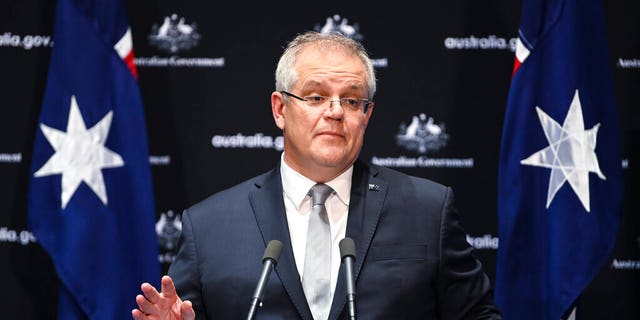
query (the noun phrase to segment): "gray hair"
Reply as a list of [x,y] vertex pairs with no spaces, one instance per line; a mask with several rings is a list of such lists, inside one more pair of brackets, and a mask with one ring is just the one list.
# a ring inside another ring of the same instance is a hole
[[372,100],[376,90],[376,83],[375,72],[372,63],[366,50],[360,43],[341,34],[335,32],[324,34],[312,31],[309,31],[298,35],[288,44],[279,60],[275,74],[275,86],[277,91],[288,91],[298,79],[296,71],[294,67],[296,57],[303,48],[311,44],[315,44],[323,48],[341,48],[358,56],[364,65],[367,73],[366,78],[368,89],[368,98]]

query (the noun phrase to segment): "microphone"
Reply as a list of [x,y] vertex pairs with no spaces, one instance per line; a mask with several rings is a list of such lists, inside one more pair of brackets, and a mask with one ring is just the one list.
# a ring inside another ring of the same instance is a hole
[[251,320],[254,319],[257,307],[261,306],[265,287],[272,269],[277,265],[282,249],[282,243],[277,240],[271,240],[267,245],[263,257],[263,267],[262,272],[255,290],[253,296],[250,308],[248,313],[247,320]]
[[346,286],[348,310],[348,319],[352,320],[356,320],[356,315],[355,298],[356,294],[354,276],[353,269],[353,265],[355,261],[356,253],[355,245],[354,241],[350,237],[346,237],[339,242],[339,246],[342,262],[345,266],[346,282]]

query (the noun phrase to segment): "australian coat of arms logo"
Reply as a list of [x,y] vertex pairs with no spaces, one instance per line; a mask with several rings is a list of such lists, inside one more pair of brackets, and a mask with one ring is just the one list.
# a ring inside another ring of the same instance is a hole
[[333,32],[341,33],[341,34],[357,41],[362,41],[364,37],[359,32],[359,25],[356,23],[350,25],[348,19],[343,17],[338,14],[334,14],[333,16],[327,17],[324,24],[316,24],[314,28],[315,31],[325,34]]
[[173,210],[169,210],[165,213],[163,212],[157,222],[155,227],[160,247],[165,250],[172,251],[177,248],[177,245],[182,229],[181,215],[176,215]]
[[401,123],[399,132],[396,136],[396,140],[398,145],[421,154],[425,154],[429,151],[436,151],[446,146],[449,137],[445,130],[445,123],[435,124],[433,117],[427,117],[423,112],[418,116],[413,116],[411,123],[408,125]]
[[155,24],[152,27],[152,31],[148,38],[151,45],[170,53],[175,53],[182,50],[187,50],[197,45],[200,37],[195,23],[187,24],[184,17],[180,17],[176,14],[171,14],[173,15],[165,17],[161,25]]

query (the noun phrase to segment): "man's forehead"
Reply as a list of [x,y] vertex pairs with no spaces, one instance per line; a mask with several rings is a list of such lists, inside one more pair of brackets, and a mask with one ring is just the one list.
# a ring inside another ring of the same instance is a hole
[[[315,79],[306,79],[302,85],[302,89],[313,89],[324,88],[335,85],[335,81]],[[340,82],[340,86],[345,89],[352,90],[361,90],[366,88],[365,84],[364,84],[363,80],[355,79],[348,79]]]

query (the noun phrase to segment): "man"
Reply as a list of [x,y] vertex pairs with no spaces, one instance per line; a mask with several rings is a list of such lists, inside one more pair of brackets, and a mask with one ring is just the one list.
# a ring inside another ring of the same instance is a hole
[[[473,256],[452,205],[453,195],[451,189],[422,178],[412,177],[386,168],[367,165],[357,160],[363,141],[364,133],[373,111],[372,98],[376,89],[374,70],[366,52],[360,44],[341,35],[310,32],[297,36],[287,47],[276,69],[276,91],[271,94],[272,113],[276,124],[284,133],[284,152],[279,166],[271,171],[216,194],[189,209],[183,216],[183,228],[179,252],[167,275],[162,280],[162,294],[146,282],[142,287],[143,294],[136,297],[139,308],[131,312],[136,319],[210,319],[238,319],[246,316],[261,268],[260,260],[266,244],[275,238],[283,243],[282,255],[265,289],[263,306],[257,310],[257,319],[342,319],[346,317],[344,271],[340,264],[338,242],[346,236],[355,240],[357,257],[354,267],[357,296],[357,315],[363,319],[500,319],[500,314],[493,305],[490,284],[479,263]],[[317,183],[328,192],[323,218],[316,218],[309,191]],[[321,237],[328,240],[314,242],[327,246],[330,253],[320,261],[313,260],[323,253],[310,244]],[[318,234],[319,221],[327,231]]]

